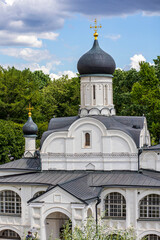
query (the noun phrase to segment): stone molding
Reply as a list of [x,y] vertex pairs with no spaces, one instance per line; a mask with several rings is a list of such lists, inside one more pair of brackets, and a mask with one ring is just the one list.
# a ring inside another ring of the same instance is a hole
[[81,158],[85,158],[88,157],[86,158],[101,157],[117,157],[115,158],[120,157],[120,158],[123,157],[129,158],[127,157],[133,158],[137,157],[137,153],[124,153],[126,152],[118,153],[77,153],[71,154],[67,153],[69,154],[61,153],[52,153],[50,152],[46,153],[41,153],[42,158],[43,156],[46,157],[44,156],[51,157],[49,156],[60,158],[64,157],[63,158],[71,157],[69,158],[77,158],[77,157]]

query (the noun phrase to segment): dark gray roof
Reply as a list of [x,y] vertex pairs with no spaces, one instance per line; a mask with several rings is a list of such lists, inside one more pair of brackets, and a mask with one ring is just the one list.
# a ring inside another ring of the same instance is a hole
[[60,186],[68,192],[80,199],[81,199],[85,201],[87,200],[96,198],[99,194],[101,190],[101,188],[97,187],[91,187],[90,184],[89,179],[90,181],[89,175],[85,175],[87,176],[82,176],[76,179],[70,181],[66,183],[60,184]]
[[115,187],[138,187],[160,187],[160,180],[153,178],[153,176],[146,175],[142,173],[135,172],[129,171],[110,171],[112,172],[96,173],[91,176],[92,178],[92,186],[105,186],[110,187],[108,186]]
[[75,122],[78,118],[79,120],[79,116],[75,116],[71,117],[67,117],[53,118],[50,121],[48,127],[48,131],[44,132],[41,139],[41,147],[44,141],[48,136],[54,132],[67,131],[73,122]]
[[85,175],[85,173],[83,172],[75,171],[42,171],[44,172],[39,172],[20,174],[12,175],[8,176],[0,177],[0,183],[7,183],[11,184],[16,183],[16,184],[41,185],[50,185],[54,186],[58,184],[64,183],[70,180],[75,179],[80,176]]
[[108,54],[105,52],[99,47],[98,40],[94,40],[93,47],[79,59],[77,66],[78,70],[81,75],[86,74],[113,74],[115,70],[116,67],[114,59]]
[[[130,136],[134,141],[135,142],[137,147],[139,147],[139,145],[140,133],[143,128],[144,124],[144,117],[124,116],[108,116],[96,115],[94,116],[87,116],[84,118],[91,117],[89,118],[94,118],[98,120],[103,123],[108,130],[119,130],[124,132]],[[74,122],[80,118],[79,116],[74,116],[76,117],[71,117],[53,118],[51,119],[49,124],[48,131],[44,132],[41,139],[41,146],[46,138],[52,133],[54,132],[67,131],[73,122]]]
[[31,170],[33,171],[40,170],[40,159],[38,158],[23,158],[21,159],[20,159],[6,163],[2,165],[0,165],[0,170],[20,170],[31,171]]
[[45,185],[49,187],[48,190],[52,190],[52,187],[59,186],[74,196],[83,201],[87,202],[99,197],[100,193],[103,188],[114,188],[118,187],[127,188],[160,188],[160,180],[159,173],[152,171],[147,170],[140,173],[135,171],[91,171],[93,172],[87,171],[62,171],[55,170],[51,171],[47,171],[31,173],[20,174],[0,177],[0,183],[2,184],[37,185]]

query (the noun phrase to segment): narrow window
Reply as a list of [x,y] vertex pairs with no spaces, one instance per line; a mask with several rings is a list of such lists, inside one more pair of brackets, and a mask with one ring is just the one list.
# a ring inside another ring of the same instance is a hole
[[88,147],[90,146],[90,134],[89,133],[85,133],[85,146]]
[[95,100],[96,96],[95,89],[95,85],[93,85],[93,100]]

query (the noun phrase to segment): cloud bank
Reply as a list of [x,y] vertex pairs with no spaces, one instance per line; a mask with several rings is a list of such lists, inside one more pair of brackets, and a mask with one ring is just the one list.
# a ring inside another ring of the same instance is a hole
[[152,16],[153,15],[160,15],[160,0],[146,0],[132,1],[128,2],[128,0],[84,0],[36,0],[37,1],[29,0],[1,0],[0,5],[0,45],[14,45],[40,47],[42,46],[42,41],[38,39],[46,39],[55,40],[57,36],[55,32],[58,29],[62,28],[64,23],[65,19],[72,17],[77,13],[83,14],[89,16],[99,16],[103,17],[120,16],[126,16],[131,14],[140,13],[140,12],[144,15]]

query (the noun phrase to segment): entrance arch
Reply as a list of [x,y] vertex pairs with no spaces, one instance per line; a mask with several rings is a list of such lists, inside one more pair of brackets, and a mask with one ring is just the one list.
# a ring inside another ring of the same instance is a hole
[[49,239],[54,240],[58,238],[62,239],[61,238],[61,234],[63,230],[64,225],[71,219],[65,214],[61,212],[55,211],[57,212],[53,212],[49,214],[46,218],[45,222],[46,228],[46,239]]

